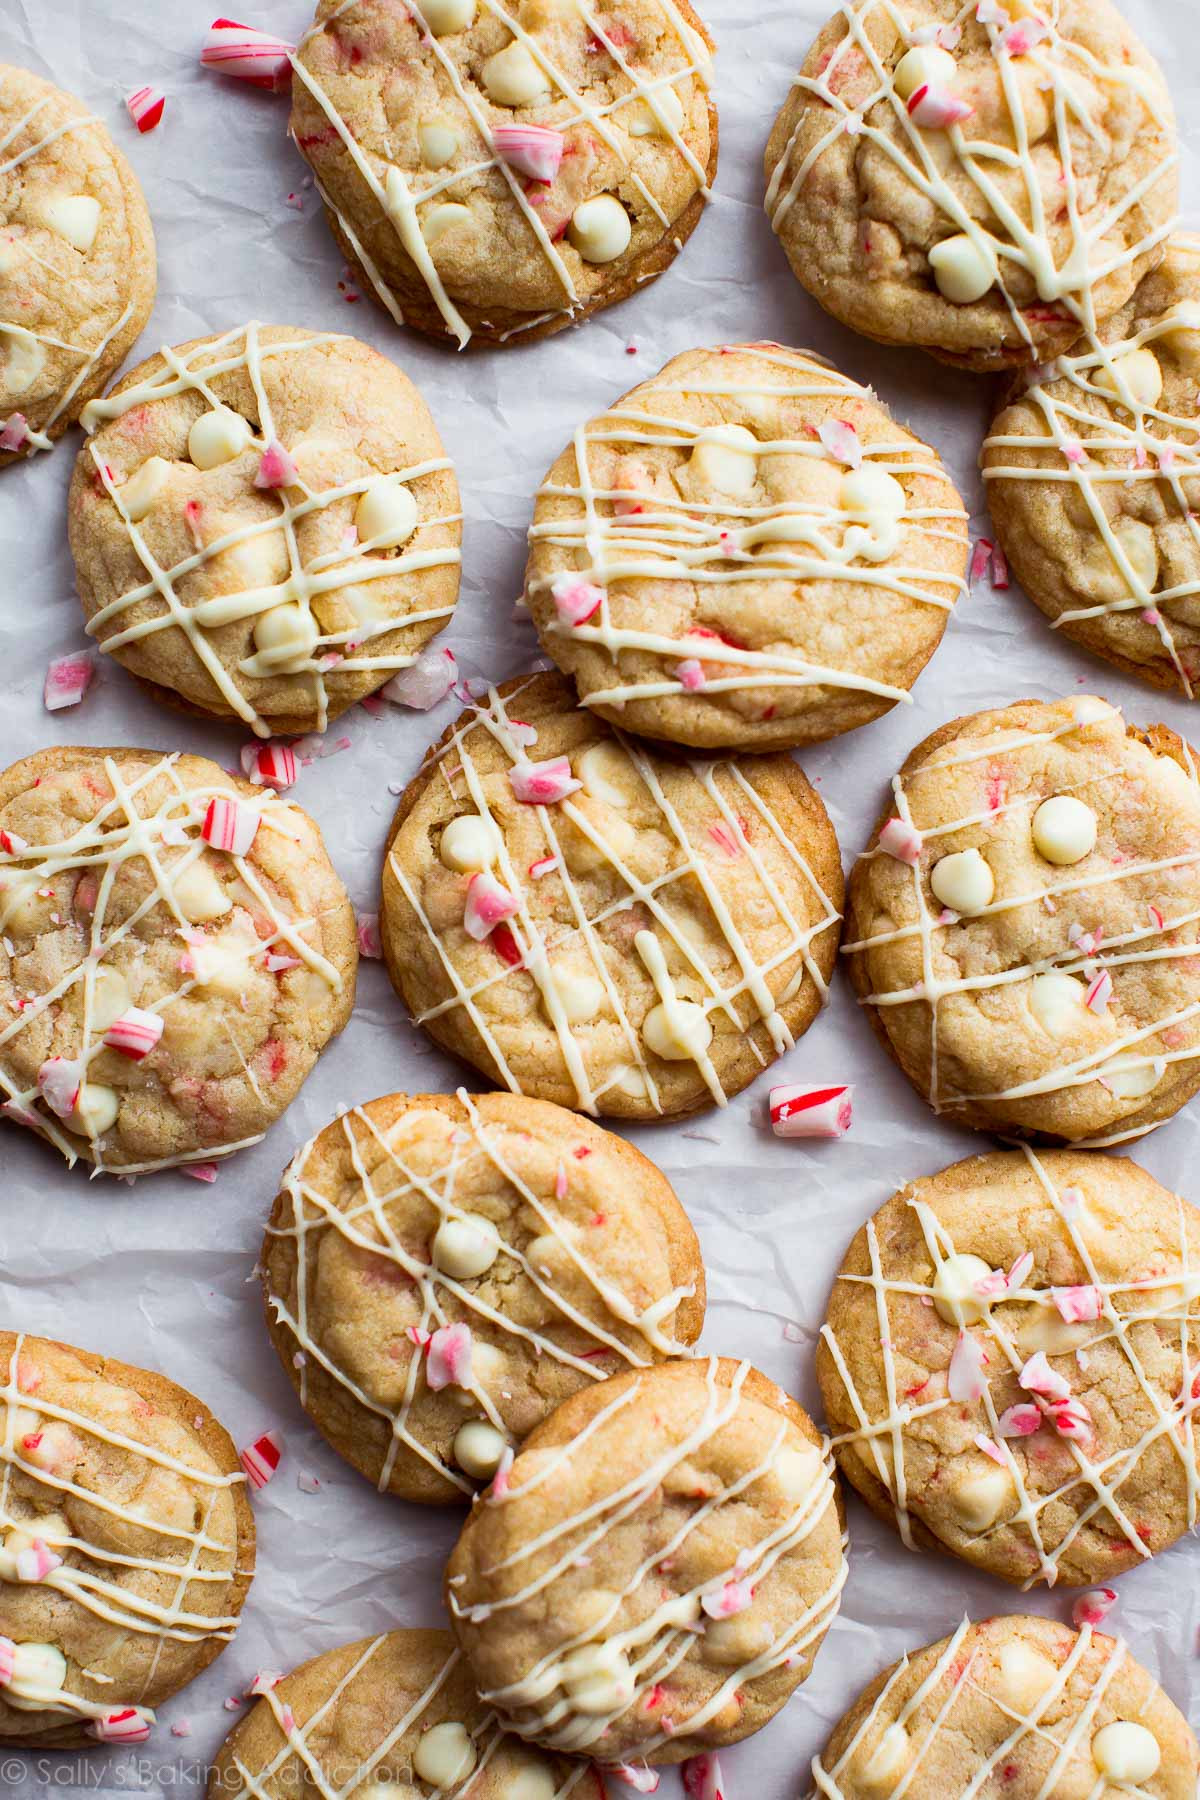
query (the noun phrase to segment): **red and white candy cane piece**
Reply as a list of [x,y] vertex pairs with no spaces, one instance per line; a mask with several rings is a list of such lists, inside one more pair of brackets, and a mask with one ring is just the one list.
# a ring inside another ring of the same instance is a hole
[[917,88],[907,102],[907,110],[914,123],[924,129],[945,129],[970,117],[975,109],[971,105],[948,89],[932,83],[926,83]]
[[68,1119],[74,1111],[78,1101],[83,1078],[83,1066],[81,1062],[56,1056],[45,1061],[38,1070],[37,1083],[39,1091],[46,1104],[59,1118]]
[[130,1707],[113,1711],[89,1723],[86,1729],[89,1735],[100,1742],[131,1744],[146,1742],[150,1735],[150,1725],[147,1715],[138,1708]]
[[923,845],[923,838],[914,826],[898,817],[891,817],[879,831],[879,848],[886,854],[913,867],[918,865]]
[[32,1545],[19,1551],[15,1559],[17,1576],[21,1582],[31,1584],[39,1583],[64,1564],[62,1557],[48,1547],[43,1539],[39,1537],[34,1539]]
[[604,591],[574,573],[564,573],[556,577],[551,587],[551,594],[560,620],[563,624],[576,627],[585,623],[598,611],[604,600]]
[[291,79],[291,57],[296,47],[270,34],[225,18],[218,18],[211,26],[200,55],[202,65],[216,69],[221,73],[265,89],[276,91]]
[[178,1173],[188,1178],[210,1184],[216,1181],[218,1176],[218,1165],[211,1161],[180,1165]]
[[1103,1305],[1103,1296],[1099,1287],[1089,1284],[1052,1289],[1051,1295],[1053,1303],[1066,1323],[1091,1322],[1099,1319]]
[[127,96],[125,103],[131,118],[140,133],[145,134],[152,130],[161,122],[165,106],[165,95],[147,86],[143,86]]
[[272,1430],[264,1433],[240,1452],[240,1461],[250,1484],[256,1490],[262,1490],[277,1472],[282,1454],[282,1440],[276,1432]]
[[257,834],[260,823],[260,814],[257,808],[224,796],[216,796],[209,803],[201,830],[202,838],[213,847],[240,857],[247,855]]
[[378,913],[363,912],[357,916],[357,937],[360,954],[366,958],[373,960],[382,959],[382,947],[380,934]]
[[446,647],[432,647],[426,649],[406,668],[398,672],[379,691],[385,699],[418,711],[428,711],[447,697],[457,683],[459,671],[454,653]]
[[1090,1412],[1085,1403],[1075,1395],[1051,1404],[1049,1411],[1050,1420],[1059,1436],[1070,1438],[1084,1438],[1090,1436],[1092,1423]]
[[960,1330],[948,1370],[947,1389],[950,1399],[959,1402],[973,1402],[981,1397],[987,1386],[984,1370],[987,1358],[979,1342],[967,1330]]
[[95,664],[89,654],[77,654],[54,660],[47,668],[44,684],[43,697],[46,710],[53,712],[74,706],[82,700],[95,676]]
[[164,1021],[159,1013],[132,1007],[116,1019],[104,1032],[103,1039],[105,1045],[137,1061],[144,1059],[156,1046],[163,1035]]
[[525,804],[548,805],[556,804],[582,787],[582,783],[572,775],[569,759],[565,755],[540,763],[534,763],[524,760],[514,763],[509,772],[509,780],[515,798]]
[[558,173],[565,151],[565,138],[559,130],[530,124],[499,125],[492,132],[493,145],[500,159],[516,171],[538,181],[553,182]]
[[1101,1624],[1116,1605],[1118,1597],[1114,1589],[1107,1587],[1087,1591],[1076,1599],[1072,1612],[1072,1622],[1079,1630],[1085,1625],[1095,1627]]
[[673,670],[674,675],[685,692],[694,692],[704,688],[707,680],[703,663],[698,658],[687,658],[680,661]]
[[13,412],[0,428],[0,451],[11,453],[19,452],[30,440],[30,433],[26,417],[19,412]]
[[278,489],[294,484],[298,478],[297,466],[292,456],[278,441],[272,441],[263,454],[254,481],[254,486],[259,489]]
[[999,1417],[997,1426],[999,1437],[1004,1438],[1018,1438],[1032,1435],[1040,1429],[1042,1424],[1042,1415],[1040,1410],[1034,1403],[1020,1403],[1005,1410]]
[[644,1764],[638,1765],[622,1763],[606,1766],[604,1772],[638,1793],[648,1794],[657,1792],[661,1778],[660,1773]]
[[1046,21],[1035,15],[1019,19],[1002,32],[999,45],[1011,56],[1023,56],[1044,40],[1050,34],[1050,28]]
[[28,842],[18,834],[4,830],[0,830],[0,850],[9,855],[19,856],[29,849]]
[[811,1086],[789,1085],[772,1088],[769,1094],[770,1121],[773,1134],[782,1138],[839,1139],[846,1135],[852,1120],[852,1086]]
[[1113,989],[1112,977],[1108,970],[1101,970],[1090,983],[1084,998],[1084,1003],[1087,1009],[1098,1015],[1106,1013],[1112,997]]
[[733,1617],[748,1609],[753,1604],[753,1588],[749,1582],[731,1579],[725,1582],[720,1589],[702,1597],[701,1604],[703,1610],[710,1617],[717,1620]]
[[250,781],[256,785],[268,785],[278,790],[288,788],[296,782],[298,771],[296,756],[291,746],[276,742],[243,745],[240,755],[241,766]]
[[1057,1402],[1068,1399],[1071,1392],[1069,1382],[1050,1365],[1045,1352],[1039,1351],[1026,1361],[1018,1377],[1019,1385],[1028,1392],[1039,1394]]
[[497,926],[518,912],[520,900],[486,871],[481,871],[471,877],[467,890],[463,924],[467,934],[477,942],[483,942]]
[[726,1791],[718,1758],[715,1753],[703,1753],[684,1762],[681,1772],[684,1790],[691,1800],[725,1800]]
[[433,1333],[427,1348],[425,1371],[427,1384],[432,1391],[437,1392],[449,1386],[468,1387],[470,1383],[473,1341],[470,1327],[462,1322],[440,1328]]
[[14,1641],[6,1637],[0,1636],[0,1688],[11,1684],[15,1675],[16,1647]]
[[826,420],[818,429],[818,436],[829,457],[836,462],[853,469],[861,468],[863,458],[863,448],[855,428],[848,420]]

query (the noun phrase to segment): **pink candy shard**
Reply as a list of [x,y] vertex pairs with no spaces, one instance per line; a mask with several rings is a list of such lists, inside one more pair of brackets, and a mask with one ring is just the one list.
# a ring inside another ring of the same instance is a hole
[[1087,1591],[1076,1599],[1072,1612],[1072,1622],[1079,1630],[1085,1625],[1092,1627],[1100,1625],[1116,1605],[1118,1597],[1114,1589],[1106,1587]]
[[53,712],[76,705],[83,699],[94,677],[96,667],[90,654],[77,654],[55,660],[48,667],[45,678],[43,694],[44,704],[47,710]]
[[1053,1402],[1048,1409],[1049,1418],[1059,1435],[1070,1438],[1081,1438],[1090,1435],[1092,1421],[1090,1413],[1085,1403],[1077,1397],[1071,1396],[1065,1399]]
[[917,867],[923,846],[923,839],[914,826],[894,816],[886,822],[879,834],[879,848],[888,855],[913,867]]
[[531,879],[538,880],[551,873],[558,865],[558,857],[554,854],[534,860],[529,866],[528,873]]
[[200,1162],[181,1165],[178,1171],[183,1176],[206,1183],[211,1183],[216,1181],[218,1174],[218,1165],[214,1162]]
[[264,1695],[277,1687],[283,1678],[282,1672],[261,1669],[256,1674],[252,1682],[246,1690],[246,1697],[255,1697]]
[[379,960],[382,956],[382,950],[379,926],[379,915],[375,913],[359,913],[357,920],[357,936],[360,953],[368,959]]
[[715,1753],[704,1753],[686,1761],[682,1766],[681,1774],[684,1790],[691,1800],[725,1800],[725,1789],[718,1757]]
[[1001,1466],[1007,1466],[1007,1459],[1002,1449],[990,1437],[981,1434],[975,1437],[974,1441],[979,1450]]
[[493,128],[492,139],[497,154],[506,164],[520,173],[538,181],[553,182],[558,173],[564,155],[565,141],[562,133],[554,129],[535,125],[513,124]]
[[1028,1392],[1039,1394],[1056,1401],[1069,1398],[1071,1390],[1065,1378],[1052,1368],[1044,1351],[1039,1351],[1027,1360],[1018,1377],[1020,1386]]
[[1006,591],[1010,585],[1010,577],[1008,563],[1005,553],[1000,545],[996,544],[993,549],[992,556],[992,583],[994,588],[1000,591]]
[[976,17],[979,22],[986,25],[991,24],[1006,28],[1011,22],[1009,14],[1003,5],[997,0],[979,0],[976,9]]
[[1035,15],[1020,19],[1002,32],[1000,40],[1001,47],[1011,56],[1024,56],[1051,33],[1047,22]]
[[72,1115],[78,1101],[83,1078],[83,1066],[81,1062],[55,1056],[45,1061],[39,1069],[37,1079],[39,1091],[46,1104],[59,1118],[66,1119]]
[[655,1793],[658,1789],[661,1778],[660,1773],[644,1764],[638,1765],[622,1763],[617,1765],[606,1765],[604,1772],[628,1787],[639,1793]]
[[144,85],[128,95],[125,102],[131,118],[140,133],[145,134],[152,130],[161,122],[165,105],[165,95]]
[[15,1671],[15,1658],[16,1646],[13,1640],[6,1637],[0,1636],[0,1687],[8,1686],[12,1682]]
[[515,1460],[515,1453],[511,1445],[506,1445],[488,1491],[491,1498],[498,1500],[506,1496],[510,1486],[510,1472]]
[[1033,1269],[1034,1259],[1032,1252],[1025,1251],[1020,1253],[1015,1259],[1005,1279],[1005,1286],[1008,1291],[1020,1289]]
[[139,1708],[129,1707],[111,1712],[89,1723],[86,1729],[93,1738],[103,1742],[132,1744],[146,1742],[150,1735],[150,1725],[144,1713]]
[[462,1322],[437,1329],[433,1334],[428,1345],[425,1369],[427,1384],[432,1391],[437,1392],[449,1386],[468,1387],[471,1381],[472,1335],[469,1326]]
[[986,1358],[981,1346],[969,1332],[960,1329],[949,1367],[947,1389],[950,1399],[957,1402],[973,1402],[981,1397],[987,1387],[984,1372]]
[[509,771],[509,780],[515,798],[522,803],[542,805],[556,804],[582,787],[582,783],[572,775],[569,759],[565,755],[537,764],[522,760],[514,764]]
[[254,481],[254,486],[259,489],[278,489],[295,483],[298,478],[297,466],[292,456],[276,441],[272,441],[262,456]]
[[591,618],[602,605],[604,598],[603,590],[586,581],[579,575],[572,573],[564,573],[556,577],[551,587],[551,593],[560,620],[566,625],[577,627]]
[[189,1719],[183,1718],[171,1725],[171,1735],[176,1738],[184,1739],[192,1736],[192,1726]]
[[693,692],[706,687],[706,675],[703,663],[697,658],[688,658],[679,662],[675,667],[673,673],[685,691]]
[[916,89],[907,102],[907,112],[917,126],[926,129],[945,129],[970,117],[975,109],[971,105],[948,89],[944,89],[934,84],[926,83]]
[[290,81],[292,55],[296,47],[267,33],[225,18],[219,18],[211,25],[200,56],[202,65],[216,69],[229,76],[272,91],[278,91]]
[[276,742],[261,744],[254,743],[243,746],[240,755],[241,766],[250,781],[256,785],[269,785],[278,790],[287,788],[295,783],[298,773],[297,758],[291,746]]
[[999,1435],[1003,1438],[1023,1437],[1032,1435],[1040,1429],[1043,1421],[1040,1409],[1032,1403],[1020,1403],[1007,1409],[1000,1415],[997,1426]]
[[726,1581],[720,1590],[702,1597],[701,1604],[705,1613],[714,1620],[724,1619],[738,1615],[748,1609],[753,1601],[753,1588],[748,1582],[730,1579]]
[[853,469],[861,468],[863,457],[863,447],[854,426],[846,420],[826,420],[818,429],[818,437],[832,460]]
[[1106,970],[1101,970],[1090,983],[1085,995],[1084,1004],[1091,1011],[1096,1014],[1106,1013],[1112,997],[1113,985],[1111,974]]
[[209,803],[201,830],[203,840],[213,847],[239,857],[247,856],[258,831],[261,816],[257,808],[230,798],[216,796]]
[[383,698],[419,711],[427,711],[447,697],[458,679],[458,665],[453,652],[449,648],[435,646],[423,650],[410,666],[398,672],[379,690]]
[[1068,1323],[1095,1321],[1100,1317],[1103,1305],[1103,1296],[1098,1286],[1088,1284],[1062,1288],[1052,1288],[1051,1297],[1062,1318]]
[[26,417],[19,412],[14,412],[0,427],[0,451],[14,453],[20,451],[31,440]]
[[116,1019],[104,1032],[103,1039],[105,1045],[137,1061],[143,1060],[157,1045],[163,1034],[164,1021],[160,1014],[133,1006]]
[[282,1439],[273,1429],[261,1435],[240,1452],[240,1461],[250,1484],[256,1490],[262,1490],[277,1472],[282,1454]]
[[467,890],[463,924],[467,934],[477,942],[483,942],[499,924],[516,914],[520,907],[520,900],[487,872],[481,871],[471,877]]
[[782,1138],[839,1139],[845,1136],[851,1125],[853,1089],[847,1085],[810,1087],[790,1085],[771,1088],[769,1095],[770,1122],[774,1135]]
[[32,1545],[18,1552],[16,1559],[16,1567],[19,1580],[26,1583],[39,1583],[64,1564],[62,1557],[48,1548],[43,1539],[39,1537],[34,1539]]

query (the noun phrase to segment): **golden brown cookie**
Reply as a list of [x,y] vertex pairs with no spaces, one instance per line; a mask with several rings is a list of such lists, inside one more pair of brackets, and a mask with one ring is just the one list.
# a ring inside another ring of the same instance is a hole
[[82,415],[92,437],[77,460],[69,501],[68,529],[87,626],[100,645],[161,699],[201,714],[244,721],[260,736],[318,730],[412,663],[453,612],[459,585],[461,517],[457,481],[427,407],[407,375],[371,347],[348,336],[253,324],[153,355]]
[[903,700],[938,644],[965,579],[967,515],[935,452],[893,422],[884,405],[818,357],[769,343],[687,351],[576,434],[539,489],[524,594],[546,651],[575,682],[582,702],[615,726],[698,748],[782,749],[825,739],[878,717]]
[[447,1566],[446,1593],[453,1624],[483,1698],[509,1726],[531,1741],[612,1762],[674,1763],[750,1736],[770,1720],[809,1673],[845,1581],[840,1499],[816,1429],[796,1402],[746,1363],[709,1358],[623,1375],[572,1397],[530,1436],[509,1472],[473,1510]]
[[1118,709],[1093,696],[1051,703],[1028,701],[952,721],[913,750],[893,784],[893,799],[850,879],[846,948],[853,980],[880,1037],[919,1092],[950,1120],[1004,1135],[1098,1146],[1127,1141],[1171,1117],[1200,1086],[1200,791],[1193,752],[1166,726],[1127,727]]
[[457,1097],[392,1095],[349,1110],[302,1148],[285,1172],[259,1259],[271,1338],[307,1412],[336,1450],[384,1491],[426,1502],[467,1501],[560,1401],[616,1372],[687,1354],[704,1324],[705,1276],[696,1235],[665,1177],[631,1145],[572,1112],[522,1096],[458,1092]]
[[1190,1423],[1200,1332],[1200,1214],[1130,1161],[1083,1152],[1023,1150],[986,1153],[904,1186],[856,1235],[838,1274],[818,1349],[817,1368],[838,1466],[875,1512],[894,1526],[909,1547],[943,1548],[1010,1582],[1081,1585],[1108,1581],[1168,1546],[1197,1524],[1200,1471]]
[[401,799],[384,868],[381,934],[391,979],[416,1019],[443,1045],[510,1090],[601,1115],[635,1118],[678,1117],[736,1095],[809,1027],[820,1008],[835,958],[842,880],[836,839],[823,805],[796,764],[784,756],[694,765],[648,752],[575,704],[571,686],[560,676],[544,675],[508,682],[452,725]]
[[1027,0],[965,8],[956,0],[913,0],[901,10],[879,0],[844,0],[808,54],[766,147],[767,210],[797,278],[838,320],[882,342],[921,347],[946,360],[985,372],[1047,360],[1121,308],[1160,255],[1159,238],[1175,212],[1178,187],[1175,118],[1162,74],[1110,0],[1065,0],[1046,8]]
[[130,1175],[229,1153],[256,1140],[292,1101],[326,1043],[343,1028],[352,1009],[357,961],[354,914],[314,823],[297,806],[193,756],[144,750],[60,747],[26,758],[0,775],[0,1012],[8,1021],[0,1035],[2,1113],[49,1141],[69,1161]]
[[151,314],[156,290],[156,254],[151,223],[139,182],[102,123],[75,98],[28,71],[0,63],[0,467],[53,443],[121,364]]
[[370,295],[399,323],[454,342],[522,343],[550,334],[634,292],[669,266],[698,222],[717,170],[718,120],[710,95],[711,44],[690,0],[488,0],[427,0],[400,8],[385,0],[320,0],[314,25],[301,41],[294,66],[291,136],[311,166],[335,239]]
[[254,1570],[255,1529],[234,1444],[202,1403],[167,1377],[43,1338],[0,1331],[4,1385],[0,1393],[0,1673],[0,1741],[24,1749],[143,1741],[158,1706],[208,1666],[233,1636]]
[[360,1800],[515,1800],[605,1800],[599,1775],[587,1765],[538,1751],[503,1734],[476,1694],[450,1632],[403,1629],[326,1651],[264,1689],[254,1708],[237,1723],[215,1758],[207,1789],[210,1800],[245,1794],[264,1800],[293,1800],[300,1791],[331,1795],[351,1792]]
[[813,1762],[814,1792],[835,1800],[956,1800],[994,1790],[1010,1800],[1103,1800],[1121,1793],[1153,1800],[1193,1800],[1199,1767],[1196,1741],[1181,1713],[1121,1641],[1083,1627],[1078,1633],[1050,1620],[1017,1615],[963,1623],[952,1636],[908,1655],[873,1681],[835,1729],[824,1753]]

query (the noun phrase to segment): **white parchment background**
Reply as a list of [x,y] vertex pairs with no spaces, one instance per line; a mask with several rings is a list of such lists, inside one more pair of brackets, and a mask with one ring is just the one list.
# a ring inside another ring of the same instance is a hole
[[[793,71],[828,12],[827,0],[699,0],[716,36],[722,156],[714,203],[673,270],[630,302],[542,345],[458,356],[403,333],[366,301],[349,306],[337,289],[342,264],[308,188],[302,215],[284,205],[306,171],[285,137],[288,102],[202,72],[195,58],[217,0],[0,0],[0,59],[25,65],[80,95],[110,126],[143,180],[159,240],[159,304],[133,361],[157,347],[257,319],[360,334],[392,357],[420,384],[458,468],[466,515],[463,596],[446,638],[473,670],[499,678],[519,670],[536,649],[529,625],[514,619],[532,492],[574,427],[678,352],[700,344],[767,338],[816,349],[877,390],[898,416],[943,451],[982,527],[976,453],[990,414],[991,384],[855,337],[832,324],[794,282],[762,212],[761,150]],[[222,1705],[264,1667],[282,1670],[327,1647],[395,1625],[440,1623],[438,1581],[458,1520],[382,1498],[337,1460],[303,1418],[265,1337],[253,1267],[278,1175],[295,1148],[340,1107],[394,1090],[448,1089],[468,1077],[411,1028],[378,963],[363,965],[355,1016],[268,1140],[225,1166],[211,1189],[167,1172],[128,1187],[71,1173],[17,1129],[0,1128],[0,1322],[158,1368],[203,1395],[242,1445],[271,1425],[283,1431],[287,1454],[275,1482],[256,1500],[260,1566],[237,1638],[209,1672],[165,1707],[151,1743],[134,1755],[21,1758],[0,1754],[0,1794],[203,1792],[203,1767],[232,1721]],[[829,1009],[777,1071],[788,1078],[858,1084],[851,1138],[813,1149],[773,1141],[761,1123],[767,1080],[690,1127],[647,1128],[630,1134],[668,1172],[698,1227],[710,1274],[706,1348],[750,1358],[816,1410],[811,1354],[833,1274],[852,1232],[900,1183],[986,1146],[934,1119],[883,1056],[839,977]],[[64,499],[78,434],[52,454],[0,474],[0,764],[55,742],[181,747],[231,762],[241,735],[157,710],[111,665],[78,709],[49,717],[40,703],[46,661],[84,643],[64,531]],[[1070,1593],[1023,1597],[949,1559],[913,1556],[851,1500],[851,1582],[811,1679],[768,1730],[723,1758],[729,1800],[783,1800],[803,1791],[808,1762],[861,1686],[904,1651],[948,1632],[962,1615],[1033,1609],[1069,1617]],[[1137,687],[1057,638],[1018,590],[997,594],[985,582],[954,620],[910,707],[804,758],[834,817],[847,862],[861,845],[887,782],[909,747],[949,716],[1022,697],[1101,691],[1136,720],[1198,730],[1186,704]],[[376,722],[357,709],[344,723],[354,747],[307,770],[293,794],[323,825],[334,861],[358,907],[372,910],[392,795],[452,713],[446,706],[427,718],[392,708]],[[1200,1713],[1200,1546],[1192,1539],[1122,1579],[1114,1622],[1194,1721]],[[1185,221],[1197,223],[1196,115],[1200,66],[1195,0],[1124,0],[1125,10],[1168,72],[1183,132]],[[1200,1102],[1134,1150],[1161,1181],[1200,1200]],[[254,23],[295,39],[310,21],[305,0],[240,0]],[[122,108],[123,94],[146,82],[168,93],[164,125],[139,138]],[[319,1493],[300,1491],[297,1476],[319,1475]],[[174,1741],[167,1727],[187,1719],[192,1736]]]

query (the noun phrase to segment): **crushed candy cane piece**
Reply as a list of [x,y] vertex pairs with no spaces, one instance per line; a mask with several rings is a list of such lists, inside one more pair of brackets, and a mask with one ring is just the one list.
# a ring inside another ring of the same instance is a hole
[[1116,1605],[1118,1597],[1114,1589],[1106,1587],[1087,1591],[1076,1599],[1072,1611],[1072,1622],[1078,1630],[1085,1625],[1095,1627],[1100,1625]]
[[359,913],[357,920],[357,936],[360,953],[368,959],[379,960],[383,956],[379,926],[379,913]]
[[1108,970],[1102,970],[1092,980],[1084,996],[1084,1003],[1087,1009],[1096,1014],[1105,1014],[1112,998],[1113,988],[1112,977]]
[[923,837],[912,825],[897,817],[891,817],[879,832],[879,848],[888,855],[913,867],[917,867],[923,846]]
[[605,1773],[638,1793],[649,1794],[657,1792],[661,1779],[660,1772],[644,1764],[636,1765],[627,1763],[606,1766]]
[[1028,1392],[1039,1394],[1056,1401],[1065,1400],[1070,1397],[1070,1386],[1066,1379],[1051,1367],[1044,1351],[1038,1351],[1026,1361],[1018,1377],[1019,1385]]
[[825,420],[818,429],[818,436],[829,457],[835,462],[854,469],[860,468],[863,460],[863,448],[855,428],[849,421],[835,420]]
[[161,122],[165,106],[165,95],[146,85],[127,95],[125,103],[131,119],[141,134],[150,132]]
[[248,779],[256,785],[269,785],[278,790],[287,788],[295,783],[298,773],[296,754],[291,746],[275,741],[261,744],[254,743],[243,746],[240,755],[241,766]]
[[26,418],[19,412],[13,412],[0,428],[0,451],[12,453],[19,451],[32,439]]
[[489,1489],[489,1496],[494,1499],[500,1499],[508,1492],[510,1485],[509,1476],[515,1460],[515,1451],[511,1445],[506,1445],[502,1453]]
[[0,850],[9,855],[21,856],[29,847],[28,842],[18,834],[4,830],[0,830]]
[[272,441],[263,454],[254,481],[254,486],[259,489],[278,489],[295,483],[298,478],[297,465],[288,451],[278,441]]
[[86,1728],[88,1734],[98,1741],[112,1743],[135,1744],[147,1741],[150,1735],[150,1725],[146,1714],[135,1706],[116,1710],[90,1722]]
[[974,1442],[977,1448],[1000,1466],[1007,1466],[1007,1459],[1001,1447],[992,1439],[986,1435],[980,1434],[975,1437]]
[[514,763],[509,772],[509,780],[515,798],[522,803],[541,805],[557,804],[570,794],[581,789],[583,783],[572,775],[569,759],[564,755],[557,758],[536,764],[523,760]]
[[62,1557],[50,1549],[41,1537],[35,1537],[31,1546],[20,1550],[16,1557],[16,1569],[18,1580],[24,1583],[34,1584],[39,1583],[64,1564]]
[[1061,1288],[1054,1288],[1051,1292],[1052,1301],[1066,1323],[1091,1322],[1100,1318],[1103,1305],[1103,1296],[1098,1286],[1087,1284]]
[[283,1445],[279,1434],[272,1430],[264,1433],[240,1452],[240,1461],[250,1484],[256,1490],[260,1490],[268,1484],[278,1470],[282,1454]]
[[478,942],[484,941],[499,924],[516,914],[520,908],[520,900],[485,870],[472,876],[468,884],[463,923],[469,936]]
[[698,658],[688,658],[680,661],[675,667],[673,671],[675,677],[686,692],[693,692],[706,687],[706,676],[703,664]]
[[690,1800],[725,1800],[725,1790],[719,1760],[715,1753],[707,1752],[691,1758],[683,1763],[681,1772],[684,1791]]
[[77,654],[54,660],[47,668],[42,696],[46,710],[53,712],[74,706],[83,699],[95,675],[95,664],[90,654]]
[[383,698],[418,711],[428,711],[447,697],[458,681],[458,665],[454,654],[449,648],[435,646],[423,650],[410,665],[393,676],[379,691]]
[[1024,1251],[1016,1257],[1005,1279],[1005,1287],[1010,1292],[1021,1288],[1033,1269],[1034,1259],[1032,1252]]
[[451,1385],[465,1388],[470,1385],[473,1341],[470,1327],[461,1322],[435,1330],[428,1344],[425,1370],[427,1384],[432,1391],[437,1392]]
[[999,40],[1001,48],[1008,54],[1015,57],[1025,55],[1050,35],[1050,26],[1037,15],[1030,15],[1013,23],[1003,31]]
[[1002,1439],[1034,1435],[1042,1426],[1042,1415],[1040,1410],[1035,1404],[1026,1402],[1014,1405],[1005,1410],[998,1419],[997,1429]]
[[551,587],[551,592],[560,622],[575,628],[591,618],[603,604],[604,596],[603,590],[572,573],[564,573],[557,576]]
[[302,1492],[309,1495],[319,1492],[321,1487],[320,1479],[316,1475],[306,1472],[300,1472],[297,1477],[297,1488]]
[[553,182],[559,172],[565,149],[565,138],[559,130],[530,124],[514,124],[496,126],[492,132],[493,145],[501,160],[520,173],[538,181]]
[[45,1061],[38,1070],[37,1083],[39,1091],[46,1104],[59,1118],[68,1119],[73,1114],[79,1098],[84,1072],[82,1062],[56,1056]]
[[1048,1407],[1048,1416],[1059,1435],[1070,1438],[1080,1438],[1089,1436],[1092,1422],[1090,1413],[1085,1403],[1077,1397],[1073,1396],[1054,1402]]
[[192,1735],[192,1727],[190,1719],[184,1718],[175,1722],[170,1728],[172,1737],[186,1739]]
[[163,1034],[164,1020],[159,1013],[135,1007],[131,1007],[110,1024],[102,1036],[105,1045],[137,1061],[143,1060],[157,1045]]
[[218,18],[211,26],[200,55],[201,64],[234,78],[271,91],[278,91],[290,81],[294,46],[270,34],[225,18]]
[[538,880],[543,878],[555,870],[558,866],[559,860],[557,855],[549,855],[544,857],[537,859],[529,865],[528,873],[531,879]]
[[246,1697],[260,1697],[275,1689],[283,1679],[282,1672],[263,1669],[257,1672],[252,1682],[246,1690]]
[[845,1136],[851,1125],[853,1088],[847,1085],[810,1087],[795,1085],[773,1087],[769,1094],[769,1109],[772,1132],[782,1139],[839,1139]]
[[748,1582],[730,1579],[718,1590],[703,1596],[701,1602],[702,1609],[711,1619],[718,1620],[733,1617],[748,1609],[753,1601],[753,1589]]
[[258,832],[261,816],[257,808],[227,797],[216,796],[209,803],[201,829],[202,839],[213,847],[238,857],[244,857],[248,854]]
[[924,129],[946,129],[972,116],[974,109],[968,102],[948,89],[933,83],[924,83],[914,91],[907,103],[908,114],[917,126]]
[[10,1685],[14,1677],[15,1671],[15,1658],[16,1646],[14,1641],[4,1636],[0,1636],[0,1688]]
[[968,1331],[960,1330],[948,1371],[947,1390],[950,1398],[957,1402],[973,1402],[981,1397],[986,1387],[984,1368],[987,1359],[978,1341]]
[[218,1165],[211,1161],[180,1165],[178,1172],[188,1178],[210,1184],[216,1181],[218,1174]]

